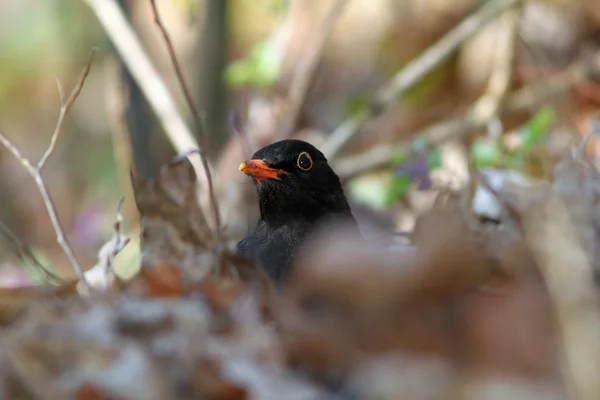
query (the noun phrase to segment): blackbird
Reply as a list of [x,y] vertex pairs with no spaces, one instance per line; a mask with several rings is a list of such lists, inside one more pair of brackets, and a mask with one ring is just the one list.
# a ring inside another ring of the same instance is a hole
[[268,275],[278,284],[283,283],[290,273],[298,252],[309,235],[324,224],[344,223],[351,232],[359,232],[357,224],[344,193],[340,180],[329,165],[323,153],[309,143],[299,140],[282,140],[258,150],[251,159],[244,162],[239,166],[239,170],[252,177],[259,199],[260,216],[254,231],[236,245],[241,254],[256,258],[265,269]]

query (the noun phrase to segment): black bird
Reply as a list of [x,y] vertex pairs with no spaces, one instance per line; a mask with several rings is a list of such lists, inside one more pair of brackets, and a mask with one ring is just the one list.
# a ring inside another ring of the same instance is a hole
[[299,140],[283,140],[267,146],[259,150],[248,160],[240,165],[239,170],[252,177],[259,198],[260,216],[255,230],[237,244],[238,251],[244,255],[254,257],[259,261],[273,280],[280,285],[290,273],[299,250],[307,237],[324,223],[343,223],[358,233],[358,226],[344,193],[340,180],[329,165],[323,153],[309,143]]

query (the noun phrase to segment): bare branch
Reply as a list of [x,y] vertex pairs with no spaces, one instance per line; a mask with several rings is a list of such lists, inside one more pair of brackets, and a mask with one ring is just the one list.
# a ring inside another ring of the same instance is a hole
[[25,158],[17,147],[10,141],[4,135],[1,131],[0,134],[0,141],[13,155],[26,170],[31,177],[35,179],[37,172],[36,168],[31,164],[29,160]]
[[[35,182],[38,188],[56,234],[57,242],[61,247],[79,278],[87,288],[89,286],[82,268],[75,256],[70,245],[58,216],[56,209],[47,187],[41,175],[41,170],[54,150],[58,138],[65,118],[72,104],[79,94],[82,88],[89,71],[92,62],[95,49],[93,49],[85,66],[78,84],[72,92],[67,102],[61,105],[61,110],[58,121],[49,146],[36,168],[4,134],[0,131],[0,141],[13,155],[24,168]],[[59,89],[59,95],[62,99],[62,89]]]
[[44,274],[46,281],[52,280],[58,283],[65,282],[61,278],[42,264],[35,255],[28,244],[15,235],[1,220],[0,222],[0,231],[9,239],[18,255],[20,256],[23,261],[27,261]]
[[221,225],[219,208],[216,197],[211,173],[205,148],[206,138],[204,127],[201,116],[196,107],[188,85],[187,84],[168,33],[160,18],[156,5],[155,0],[150,0],[155,21],[161,31],[168,49],[169,54],[180,85],[188,106],[191,112],[195,127],[198,134],[197,137],[201,142],[198,149],[205,174],[207,182],[212,210],[214,215],[215,229],[215,237],[218,245],[220,248]]
[[90,69],[97,48],[95,45],[91,51],[86,64],[78,82],[74,89],[73,89],[66,102],[64,102],[64,94],[59,80],[57,77],[57,82],[61,106],[59,116],[49,145],[47,149],[40,160],[37,165],[37,170],[41,173],[47,161],[54,151],[66,116],[69,110],[79,95],[83,87],[83,85],[89,73]]
[[57,236],[57,242],[62,248],[64,252],[81,281],[87,285],[83,271],[72,250],[64,232],[64,230],[57,215],[56,209],[49,193],[46,185],[39,172],[21,153],[8,139],[1,131],[0,134],[0,141],[13,155],[27,171],[30,176],[35,182],[42,197],[45,206]]
[[[504,116],[533,109],[543,103],[556,101],[566,94],[575,85],[586,80],[591,76],[600,73],[600,51],[590,59],[576,61],[566,72],[547,79],[539,83],[533,83],[522,88],[509,95],[498,111],[499,115]],[[433,147],[445,142],[449,139],[468,134],[478,129],[485,127],[488,121],[488,115],[485,111],[489,109],[480,105],[489,101],[484,96],[464,114],[441,122],[410,135],[409,137],[423,137],[426,146]],[[390,163],[399,152],[410,152],[411,144],[407,139],[395,144],[377,145],[366,151],[356,155],[343,158],[333,164],[341,179],[348,179],[356,175],[372,169],[380,168]]]
[[308,42],[305,47],[306,51],[301,58],[300,63],[297,67],[293,76],[283,110],[279,119],[278,136],[282,139],[289,137],[292,133],[311,81],[325,44],[346,4],[346,0],[330,0],[330,4],[320,24],[316,29],[313,35],[312,41]]
[[481,30],[487,22],[496,17],[508,8],[517,5],[521,0],[491,0],[484,3],[478,11],[468,17],[436,43],[430,47],[421,55],[407,65],[400,71],[387,83],[375,93],[372,103],[367,112],[349,119],[336,128],[321,149],[328,158],[334,158],[339,152],[355,135],[359,133],[364,124],[370,119],[378,116],[390,109],[408,89],[412,87],[443,62],[465,41]]
[[61,79],[57,76],[55,76],[56,83],[57,85],[57,89],[59,94],[59,98],[61,106],[64,104],[64,94],[63,89],[60,80]]

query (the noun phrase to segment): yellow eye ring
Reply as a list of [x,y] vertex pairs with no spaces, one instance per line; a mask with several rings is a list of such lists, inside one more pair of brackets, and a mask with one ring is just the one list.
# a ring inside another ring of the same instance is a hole
[[306,171],[310,170],[312,168],[313,164],[311,156],[306,152],[301,152],[297,159],[297,165],[301,170]]

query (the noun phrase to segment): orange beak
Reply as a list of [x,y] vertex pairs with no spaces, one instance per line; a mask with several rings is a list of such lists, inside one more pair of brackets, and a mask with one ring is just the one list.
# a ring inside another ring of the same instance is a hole
[[279,169],[270,168],[263,160],[255,159],[246,161],[240,164],[239,169],[241,171],[247,175],[252,176],[260,183],[262,179],[273,179],[280,180],[279,175],[288,173],[287,172]]

